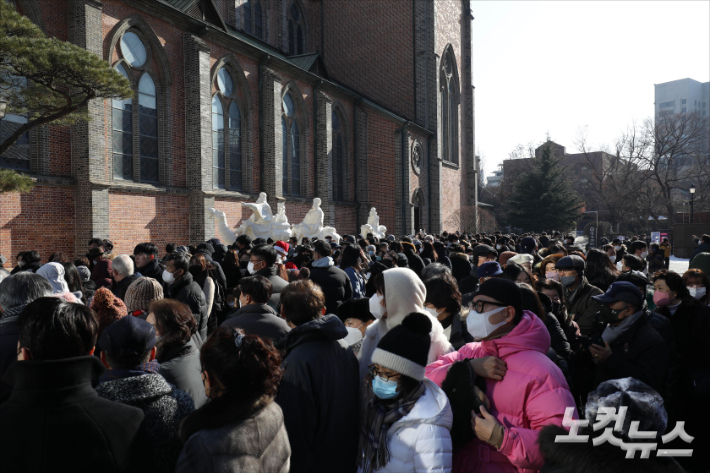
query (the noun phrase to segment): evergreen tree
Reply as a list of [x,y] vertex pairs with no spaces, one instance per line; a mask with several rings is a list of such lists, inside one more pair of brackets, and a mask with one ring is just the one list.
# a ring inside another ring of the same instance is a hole
[[541,157],[535,161],[535,167],[532,171],[524,173],[519,179],[507,204],[508,210],[508,220],[511,225],[528,231],[559,230],[565,230],[573,227],[580,215],[584,205],[579,196],[571,187],[565,175],[565,167],[560,165],[561,158],[555,157],[551,146],[547,144],[543,148]]

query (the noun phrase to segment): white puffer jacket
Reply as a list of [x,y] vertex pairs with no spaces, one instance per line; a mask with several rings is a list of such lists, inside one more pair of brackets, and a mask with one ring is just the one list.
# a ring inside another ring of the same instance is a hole
[[452,411],[446,394],[432,381],[424,379],[425,392],[409,413],[391,426],[387,434],[390,460],[386,466],[375,473],[450,473],[452,469],[452,445],[450,433],[453,419]]

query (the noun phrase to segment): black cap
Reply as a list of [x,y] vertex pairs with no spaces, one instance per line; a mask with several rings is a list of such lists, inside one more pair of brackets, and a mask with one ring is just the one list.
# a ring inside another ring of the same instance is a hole
[[637,287],[632,283],[624,281],[618,281],[611,284],[607,290],[606,293],[592,297],[594,301],[604,304],[609,304],[622,301],[632,304],[638,307],[642,307],[644,299],[643,296]]
[[477,268],[477,278],[496,276],[502,274],[503,272],[498,262],[486,262]]
[[523,313],[522,302],[522,294],[519,288],[515,282],[505,279],[497,278],[493,278],[487,280],[480,285],[476,296],[481,295],[487,296],[507,305],[514,307],[517,315]]
[[534,238],[530,237],[526,237],[521,240],[521,248],[524,253],[532,253],[537,245],[537,244]]
[[570,256],[565,256],[558,261],[555,266],[556,269],[585,269],[585,263],[584,259],[577,255],[568,255]]
[[121,356],[140,355],[153,348],[157,342],[156,332],[154,326],[142,319],[129,315],[120,319],[106,327],[102,333],[98,343],[101,350],[110,355]]
[[489,254],[493,254],[497,256],[498,256],[498,252],[492,247],[488,245],[483,244],[479,244],[473,249],[473,253],[474,257],[485,256]]

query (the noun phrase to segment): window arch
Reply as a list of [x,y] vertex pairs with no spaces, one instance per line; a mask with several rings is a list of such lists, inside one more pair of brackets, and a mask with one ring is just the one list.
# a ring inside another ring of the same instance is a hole
[[288,26],[288,48],[290,56],[304,54],[305,33],[305,23],[301,8],[294,0],[289,7],[287,16]]
[[331,123],[332,121],[332,172],[333,200],[340,201],[345,200],[345,176],[346,172],[344,140],[344,121],[342,116],[335,108],[332,112]]
[[151,49],[138,30],[128,29],[118,39],[119,62],[113,67],[130,81],[134,92],[134,97],[123,100],[112,100],[112,136],[113,172],[114,179],[133,180],[149,183],[160,183],[160,147],[159,90],[152,73],[148,69],[151,62]]
[[257,0],[252,0],[246,2],[242,7],[244,22],[244,31],[249,34],[259,39],[263,39],[263,16],[261,3]]
[[215,188],[239,191],[243,190],[242,151],[242,114],[237,100],[235,82],[231,72],[225,67],[221,67],[216,74],[216,87],[217,91],[213,97],[212,104],[212,125],[213,173],[213,187]]
[[299,196],[302,195],[301,182],[301,142],[299,124],[300,114],[290,90],[283,95],[282,102],[282,141],[283,195]]
[[458,71],[454,54],[450,44],[442,55],[440,77],[441,105],[442,155],[443,160],[455,164],[459,164],[459,141],[458,136],[459,118],[459,90]]

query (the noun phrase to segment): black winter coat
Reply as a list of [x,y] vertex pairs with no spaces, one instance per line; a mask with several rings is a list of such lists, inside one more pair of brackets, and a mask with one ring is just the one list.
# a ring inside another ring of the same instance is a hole
[[325,296],[327,314],[335,314],[342,302],[352,297],[352,285],[349,276],[342,270],[334,266],[328,267],[312,267],[310,270],[310,279],[320,286]]
[[126,277],[120,281],[114,281],[111,291],[115,296],[123,301],[125,297],[125,294],[129,286],[138,279],[141,277],[137,274],[133,274],[133,275]]
[[262,338],[269,339],[276,345],[284,339],[290,330],[288,324],[280,317],[276,313],[271,307],[265,304],[249,304],[229,314],[227,319],[220,325],[223,327],[234,327],[243,329],[246,334],[256,335]]
[[208,308],[204,293],[202,289],[194,280],[192,274],[186,272],[182,277],[168,286],[167,291],[166,298],[174,299],[187,305],[191,310],[197,323],[198,332],[203,342],[207,336],[207,316]]
[[404,249],[404,253],[408,260],[408,264],[409,268],[413,270],[418,276],[421,276],[421,273],[425,266],[424,262],[420,256],[412,251],[408,248]]
[[571,352],[571,348],[564,331],[561,327],[558,320],[553,313],[549,312],[543,321],[550,335],[551,341],[551,347],[557,355],[567,360],[570,358]]
[[[657,457],[653,451],[649,459],[640,459],[640,455],[637,451],[634,459],[625,459],[626,452],[619,447],[614,446],[607,442],[595,447],[591,440],[602,432],[590,432],[591,428],[583,428],[579,430],[580,435],[591,435],[586,443],[556,443],[555,438],[559,435],[567,435],[568,431],[560,426],[548,425],[541,430],[538,439],[540,450],[545,458],[545,464],[539,473],[684,473],[684,469],[672,458]],[[659,448],[664,444],[659,443]]]
[[648,322],[642,314],[633,324],[630,328],[611,344],[612,354],[603,362],[597,363],[597,369],[596,384],[607,380],[632,377],[647,384],[660,393],[663,393],[666,373],[668,367],[669,357],[668,348],[660,335]]
[[455,350],[458,350],[463,346],[474,341],[473,337],[470,334],[467,329],[465,320],[463,319],[461,314],[454,314],[451,326],[451,330],[449,338],[449,341]]
[[702,243],[698,245],[698,246],[693,252],[690,258],[691,262],[698,254],[705,252],[710,252],[710,244],[706,243]]
[[157,260],[154,259],[144,266],[140,268],[136,267],[136,271],[140,272],[142,276],[143,276],[155,279],[160,283],[164,290],[169,286],[164,282],[162,277],[163,269],[159,264]]
[[153,448],[155,471],[169,473],[174,471],[183,444],[178,437],[178,428],[181,421],[195,410],[193,401],[187,393],[166,382],[162,375],[147,373],[142,375],[134,376],[102,382],[97,386],[96,391],[101,398],[140,408],[145,416],[144,425],[151,444]]
[[275,266],[259,269],[254,275],[260,275],[267,278],[271,283],[273,288],[273,292],[268,304],[275,311],[279,311],[280,301],[280,291],[287,286],[289,283],[278,275],[278,268]]
[[355,472],[359,433],[359,365],[355,356],[343,339],[347,334],[345,326],[335,315],[329,314],[294,328],[287,336],[284,343],[285,355],[282,365],[284,373],[276,400],[283,411],[292,451],[290,473],[346,473]]
[[15,387],[8,401],[0,406],[0,443],[2,450],[0,457],[0,472],[124,472],[151,471],[151,447],[141,427],[144,415],[140,409],[100,398],[92,386],[92,380],[98,378],[105,369],[96,356],[83,356],[74,358],[45,361],[18,361],[10,367],[3,380]]
[[35,262],[27,264],[25,266],[21,267],[17,266],[11,271],[11,275],[15,274],[19,272],[24,272],[26,271],[34,273],[42,266],[41,262]]
[[188,343],[169,348],[165,352],[159,354],[160,370],[160,374],[165,378],[167,382],[174,385],[179,389],[187,393],[192,399],[196,408],[202,407],[208,400],[202,383],[201,372],[201,365],[199,357],[199,351],[196,347],[193,338]]
[[18,314],[12,316],[6,316],[0,319],[0,404],[7,400],[11,393],[12,387],[8,384],[1,380],[5,374],[13,363],[17,360],[17,344],[19,340],[19,333],[17,325]]

